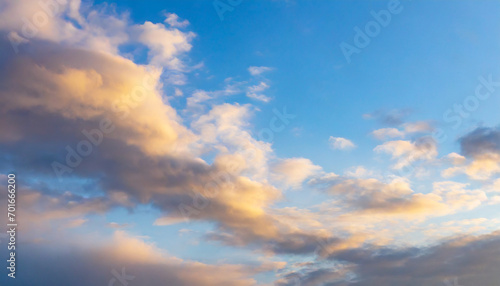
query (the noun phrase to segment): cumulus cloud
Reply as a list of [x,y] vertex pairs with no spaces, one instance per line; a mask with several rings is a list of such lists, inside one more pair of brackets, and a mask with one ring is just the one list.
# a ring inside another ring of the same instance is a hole
[[175,28],[166,28],[163,24],[146,21],[143,25],[137,26],[138,34],[138,40],[149,48],[149,57],[152,64],[160,66],[166,66],[169,68],[176,70],[183,70],[184,67],[182,62],[179,57],[179,55],[190,50],[192,46],[190,43],[193,38],[196,35],[192,32],[185,33]]
[[[0,113],[11,118],[15,124],[2,123],[6,128],[0,139],[2,152],[12,154],[4,164],[22,171],[27,165],[33,171],[54,175],[51,165],[54,161],[65,165],[71,149],[73,154],[83,140],[97,141],[90,154],[83,156],[69,170],[58,175],[94,179],[107,195],[122,198],[118,203],[126,206],[150,202],[170,219],[160,219],[157,224],[184,221],[186,214],[189,219],[215,221],[222,231],[229,233],[234,239],[248,244],[261,240],[271,251],[313,251],[316,236],[295,230],[281,223],[267,213],[267,208],[282,195],[272,186],[243,176],[262,178],[267,175],[268,154],[271,150],[269,144],[254,139],[245,127],[251,107],[225,104],[213,107],[210,112],[199,117],[192,125],[194,132],[201,132],[199,137],[181,124],[177,114],[162,98],[158,90],[158,71],[148,78],[147,69],[122,58],[88,51],[40,44],[28,54],[23,54],[9,61],[5,66],[2,84],[6,87],[0,94],[3,104]],[[211,166],[196,156],[199,148],[211,148],[219,153]],[[100,127],[103,118],[114,127],[109,133],[92,133],[91,139],[85,134]],[[31,79],[25,86],[22,80],[26,75]],[[12,93],[19,94],[15,99],[9,100]],[[54,127],[42,130],[39,125]],[[145,87],[143,80],[149,78]],[[53,154],[48,158],[42,154]]]
[[[280,223],[267,213],[267,208],[281,196],[280,191],[265,182],[268,154],[271,150],[269,144],[256,140],[245,127],[251,107],[225,104],[213,107],[210,112],[198,117],[192,124],[193,132],[184,126],[176,112],[164,99],[161,93],[160,69],[138,65],[120,56],[97,52],[91,49],[75,48],[32,38],[30,49],[22,51],[14,58],[3,55],[2,75],[0,98],[2,102],[1,115],[12,119],[15,124],[0,123],[5,131],[0,136],[0,152],[11,155],[8,160],[1,163],[3,167],[14,167],[21,173],[29,166],[30,172],[54,176],[53,162],[66,166],[57,174],[62,178],[78,178],[95,181],[108,197],[117,197],[116,203],[128,207],[143,203],[151,203],[168,217],[185,219],[182,206],[194,207],[195,211],[187,213],[189,219],[215,221],[222,230],[248,243],[265,238],[271,243],[281,236]],[[189,50],[185,35],[159,24],[147,23],[136,28],[141,32],[143,42],[151,46],[152,56],[168,62],[167,68],[176,69],[175,59],[179,52]],[[197,156],[206,149],[216,150],[218,154],[211,166]],[[103,120],[108,128],[107,132],[100,130]],[[248,178],[261,176],[261,182]],[[286,245],[289,238],[284,238],[280,243]],[[300,234],[306,240],[308,235]],[[87,142],[84,148],[81,142]]]
[[[31,53],[21,55],[7,62],[2,71],[4,75],[3,83],[9,82],[0,93],[4,105],[0,112],[13,118],[19,118],[22,112],[30,112],[31,116],[37,117],[40,124],[45,122],[47,126],[60,126],[66,124],[73,124],[73,128],[80,131],[90,127],[98,128],[101,120],[105,120],[115,128],[106,137],[126,141],[127,144],[136,146],[150,154],[165,154],[175,149],[176,143],[186,139],[188,144],[189,131],[181,125],[174,109],[164,104],[158,89],[159,70],[150,71],[127,60],[93,52],[68,48],[62,49],[56,46],[40,44]],[[31,120],[20,117],[18,122],[7,129],[16,131],[9,131],[0,140],[11,142],[38,136],[37,127],[30,124]],[[55,138],[80,137],[72,130],[65,131],[49,130],[48,133],[54,133]],[[47,122],[57,118],[61,121],[57,125]],[[24,77],[30,77],[30,82],[23,81]],[[14,99],[9,96],[13,93],[18,94]],[[36,113],[31,111],[36,108],[40,109]],[[35,97],[33,90],[40,94]]]
[[353,142],[348,139],[340,137],[336,137],[330,136],[329,141],[330,146],[332,149],[347,150],[355,148],[356,146]]

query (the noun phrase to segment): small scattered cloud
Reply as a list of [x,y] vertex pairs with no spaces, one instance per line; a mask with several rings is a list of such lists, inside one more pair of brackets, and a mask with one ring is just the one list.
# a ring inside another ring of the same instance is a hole
[[111,222],[109,224],[108,222],[106,226],[110,228],[117,229],[126,228],[130,226],[131,225],[127,223],[119,224],[121,223]]
[[269,85],[264,82],[260,82],[259,84],[248,87],[247,91],[246,96],[250,98],[265,102],[268,102],[272,99],[261,92],[263,92],[269,88]]
[[175,88],[174,93],[174,95],[180,97],[178,96],[183,96],[183,94],[182,90],[178,89],[180,88]]
[[252,66],[248,68],[249,73],[253,76],[257,76],[260,75],[265,72],[268,72],[273,70],[274,69],[270,67],[260,66]]
[[401,131],[396,128],[384,128],[375,130],[371,133],[376,139],[380,140],[384,140],[394,138],[403,138],[405,135],[405,133]]
[[330,146],[332,149],[345,150],[349,150],[355,148],[356,146],[353,142],[348,139],[340,137],[336,137],[330,136],[329,141]]
[[416,122],[412,122],[403,124],[402,127],[404,128],[404,132],[407,133],[424,133],[433,132],[435,128],[434,127],[430,122],[426,121],[418,121]]
[[394,109],[389,111],[379,110],[371,113],[363,114],[363,118],[368,120],[372,120],[372,119],[376,120],[382,124],[390,126],[397,126],[403,124],[405,120],[412,112],[410,109]]
[[429,133],[434,131],[434,126],[430,122],[426,121],[419,121],[415,122],[405,123],[398,125],[398,128],[394,127],[383,128],[375,130],[371,133],[373,137],[379,140],[385,140],[395,138],[405,138],[407,135],[419,133]]

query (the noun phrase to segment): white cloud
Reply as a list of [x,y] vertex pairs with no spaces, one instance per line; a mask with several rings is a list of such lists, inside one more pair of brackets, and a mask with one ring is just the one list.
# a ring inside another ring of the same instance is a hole
[[261,93],[269,88],[269,85],[264,82],[261,82],[257,85],[255,85],[248,87],[247,94],[246,92],[247,97],[255,99],[261,101],[265,102],[269,102],[271,99],[271,98]]
[[218,150],[220,155],[220,159],[219,163],[228,159],[233,164],[240,161],[238,157],[242,156],[244,160],[241,164],[243,169],[251,176],[265,177],[268,172],[267,163],[269,159],[272,149],[270,144],[253,138],[247,127],[249,118],[251,117],[252,111],[251,105],[227,104],[216,105],[206,114],[202,116],[192,123],[192,128],[200,133],[200,139],[205,148],[212,148]]
[[355,148],[356,146],[353,142],[345,138],[340,137],[336,137],[330,136],[329,141],[331,148],[335,149],[346,150]]
[[182,90],[178,89],[180,88],[175,88],[174,93],[175,96],[183,96],[183,94]]
[[418,121],[416,122],[406,123],[402,125],[406,133],[423,133],[430,132],[434,131],[434,128],[431,123],[430,123],[426,121]]
[[164,22],[169,24],[171,27],[175,27],[182,28],[186,27],[190,24],[188,20],[179,21],[179,17],[177,14],[173,13],[167,13],[166,16],[166,18]]
[[187,100],[187,107],[191,109],[196,108],[200,109],[202,106],[202,104],[219,97],[234,95],[241,92],[240,88],[241,82],[233,82],[230,78],[225,80],[226,85],[225,85],[224,89],[212,91],[199,90],[195,90],[191,96]]
[[376,139],[380,140],[384,140],[394,138],[403,138],[409,134],[418,133],[426,133],[434,131],[434,127],[429,122],[425,121],[418,121],[416,122],[406,123],[399,126],[403,129],[402,130],[393,127],[389,128],[383,128],[375,130],[371,133]]
[[391,154],[393,159],[396,160],[396,164],[392,166],[395,169],[401,169],[412,164],[417,161],[424,160],[430,160],[434,159],[437,155],[437,149],[436,142],[432,138],[428,138],[424,137],[417,140],[413,142],[403,140],[389,141],[375,147],[373,151],[380,153],[386,153]]
[[269,67],[262,66],[256,67],[258,66],[252,66],[248,68],[249,73],[253,76],[256,76],[261,74],[265,72],[267,72],[273,70],[273,68]]
[[304,180],[318,171],[322,168],[313,164],[309,159],[303,158],[291,158],[287,159],[280,160],[271,167],[271,169],[274,174],[275,179],[285,183],[285,185],[290,186],[294,188],[298,188]]
[[380,140],[384,140],[390,138],[403,138],[405,135],[405,133],[401,131],[396,128],[383,128],[374,131],[371,133],[376,139]]
[[457,153],[453,152],[445,156],[445,159],[451,163],[452,164],[456,166],[457,165],[462,165],[466,162],[466,158],[463,156]]
[[344,174],[345,176],[357,178],[365,178],[372,177],[374,176],[374,172],[371,171],[362,166],[355,166],[357,167],[353,167],[346,170]]
[[443,197],[447,203],[451,207],[455,209],[465,209],[470,210],[475,208],[482,204],[482,202],[486,201],[487,197],[484,191],[480,190],[475,190],[465,189],[470,185],[451,181],[444,181],[442,182],[434,182],[433,185],[434,193]]
[[191,49],[192,45],[190,43],[195,36],[193,32],[184,33],[175,28],[168,28],[160,23],[157,24],[147,21],[142,25],[137,26],[139,33],[138,40],[147,46],[150,50],[148,54],[151,64],[159,66],[166,66],[171,69],[176,70],[184,70],[184,65],[179,57],[182,53],[187,52]]

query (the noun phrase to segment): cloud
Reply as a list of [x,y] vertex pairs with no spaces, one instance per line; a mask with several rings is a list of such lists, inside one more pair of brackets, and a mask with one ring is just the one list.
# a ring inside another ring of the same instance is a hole
[[86,223],[89,220],[85,219],[75,219],[71,221],[67,224],[66,223],[66,227],[70,228],[74,228],[79,227]]
[[384,140],[392,138],[403,138],[410,134],[419,133],[429,133],[434,131],[434,128],[430,122],[424,121],[418,121],[416,122],[406,123],[399,125],[402,130],[393,127],[389,128],[383,128],[376,130],[371,133],[376,139],[380,140]]
[[[62,48],[48,44],[38,43],[29,54],[22,54],[7,62],[1,72],[4,76],[5,87],[0,93],[1,98],[10,98],[0,112],[6,116],[20,119],[15,124],[10,126],[0,140],[6,142],[13,142],[22,139],[29,143],[29,138],[44,138],[30,122],[28,115],[44,126],[59,126],[65,131],[47,130],[45,134],[54,134],[54,139],[66,139],[73,138],[73,142],[81,141],[81,131],[99,128],[101,120],[105,120],[113,131],[105,135],[109,139],[124,140],[126,144],[136,146],[148,154],[165,154],[174,150],[183,139],[185,144],[193,138],[189,131],[181,125],[174,109],[164,103],[158,90],[160,71],[139,66],[125,59],[83,50],[68,48]],[[31,77],[30,82],[23,81],[23,77]],[[9,96],[13,93],[19,94],[14,99]],[[33,90],[41,94],[34,97]],[[60,150],[64,150],[66,146],[62,146]]]
[[[213,221],[223,230],[248,243],[261,240],[271,243],[281,236],[280,223],[267,213],[268,207],[281,196],[280,191],[266,183],[253,180],[249,177],[267,176],[267,157],[271,149],[269,144],[254,139],[245,127],[251,106],[229,105],[214,106],[211,111],[194,119],[193,132],[184,126],[176,112],[164,99],[161,93],[160,70],[153,67],[138,65],[120,56],[31,39],[29,49],[23,50],[14,58],[3,54],[0,85],[4,86],[0,96],[6,103],[0,109],[2,116],[11,118],[15,124],[0,123],[5,131],[0,136],[0,152],[10,155],[8,160],[2,162],[3,167],[15,168],[20,172],[28,172],[55,176],[52,163],[68,164],[67,158],[73,158],[70,170],[62,173],[60,179],[73,178],[95,181],[107,196],[121,198],[116,203],[128,207],[150,203],[168,217],[185,219],[180,211],[182,205],[192,207],[196,210],[189,218],[193,220]],[[156,41],[166,40],[161,35],[177,36],[181,44],[180,50],[187,51],[184,35],[158,24],[147,22],[139,28],[152,44],[160,49],[159,59],[172,60],[178,55],[178,47],[170,42],[166,46]],[[212,166],[196,156],[207,149],[212,149],[218,153]],[[110,132],[99,131],[103,119],[112,127]],[[87,142],[86,149],[81,149],[81,142]],[[193,133],[203,131],[202,138]],[[281,245],[289,239],[281,239]]]
[[179,21],[179,19],[180,19],[178,15],[174,13],[166,13],[166,18],[164,22],[169,24],[172,27],[184,28],[188,26],[190,24],[188,20]]
[[329,140],[330,146],[332,149],[347,150],[355,148],[356,146],[353,142],[345,138],[340,137],[336,137],[330,136]]
[[264,82],[260,82],[259,84],[248,87],[246,95],[247,97],[258,100],[264,102],[268,102],[272,99],[271,98],[263,94],[262,92],[268,89],[269,85]]
[[487,200],[487,197],[484,191],[480,190],[469,190],[465,188],[469,186],[466,184],[448,181],[442,182],[433,182],[434,193],[443,197],[449,205],[455,209],[464,209],[469,210],[473,209],[477,207]]
[[397,126],[403,124],[406,117],[408,117],[412,112],[411,110],[407,109],[393,109],[395,110],[386,111],[380,110],[370,113],[364,114],[363,117],[365,119],[374,119],[385,125],[392,126]]
[[464,156],[458,154],[454,156],[458,159],[460,164],[454,164],[460,166],[455,166],[447,169],[442,172],[442,177],[451,177],[463,172],[472,179],[477,180],[488,180],[494,175],[500,173],[500,131],[496,128],[488,128],[482,127],[474,130],[459,139],[459,141],[461,148],[461,152]]
[[183,94],[182,90],[178,89],[180,88],[175,88],[174,95],[177,96],[183,96]]
[[490,178],[494,174],[500,173],[500,130],[497,128],[479,128],[466,135],[459,140],[462,152],[465,156],[473,160],[466,166],[465,171],[466,174],[473,179],[477,179],[482,180]]
[[406,123],[402,125],[406,133],[426,133],[435,131],[433,126],[430,122],[424,121],[418,121],[416,122]]
[[[73,285],[77,286],[92,285],[121,285],[120,278],[126,283],[142,285],[160,285],[166,281],[172,286],[197,285],[227,285],[246,286],[255,285],[255,280],[249,277],[258,273],[273,270],[267,265],[208,264],[183,260],[169,255],[154,245],[132,236],[122,231],[115,231],[112,238],[102,238],[92,243],[86,243],[82,237],[64,240],[60,238],[53,241],[44,242],[44,247],[30,243],[23,243],[24,247],[18,251],[18,267],[28,271],[29,275],[18,275],[15,282],[19,285],[30,285],[35,278],[38,285]],[[70,275],[61,275],[61,273],[70,273]]]
[[187,98],[187,109],[192,112],[198,114],[202,108],[202,104],[209,102],[220,97],[230,96],[237,94],[241,92],[240,87],[242,83],[238,82],[234,82],[230,79],[226,79],[225,82],[226,85],[223,89],[214,91],[195,90],[191,96]]
[[405,135],[405,133],[401,131],[396,128],[383,128],[374,131],[371,133],[376,139],[380,140],[384,140],[390,138],[403,138]]
[[[18,208],[16,213],[26,221],[19,226],[20,230],[26,233],[32,233],[36,230],[41,229],[45,231],[52,225],[61,225],[72,228],[81,226],[89,220],[84,217],[94,214],[103,214],[118,204],[111,199],[103,196],[97,196],[85,197],[70,192],[66,192],[59,194],[53,191],[49,192],[44,192],[37,190],[28,189],[23,187],[18,190],[17,199],[24,207]],[[6,191],[0,197],[0,202],[6,206],[9,203]]]
[[435,215],[444,214],[449,212],[447,205],[443,203],[441,196],[432,193],[430,194],[414,193],[409,184],[404,180],[400,178],[396,178],[388,182],[382,182],[373,178],[366,179],[336,176],[327,176],[314,179],[309,182],[311,185],[316,186],[335,197],[335,203],[341,202],[343,211],[342,213],[337,215],[347,218],[352,218],[360,216],[391,216],[409,220],[418,219],[428,216]]
[[467,134],[461,138],[459,140],[462,152],[466,156],[474,157],[478,157],[484,155],[496,154],[500,153],[500,130],[497,128],[483,128],[478,128]]
[[375,147],[374,151],[378,153],[387,153],[392,155],[393,160],[396,160],[396,164],[392,166],[395,169],[401,169],[421,160],[429,161],[434,159],[437,155],[437,148],[436,143],[433,138],[427,137],[422,137],[414,141],[407,141],[403,140],[389,141]]
[[446,285],[445,281],[452,281],[456,279],[458,285],[475,285],[496,286],[500,278],[496,267],[500,262],[500,235],[497,231],[493,233],[479,236],[464,236],[456,238],[451,238],[441,243],[425,247],[380,248],[374,247],[367,247],[336,252],[328,258],[337,264],[336,268],[329,265],[322,266],[317,264],[312,267],[306,267],[299,271],[290,273],[276,285],[299,285],[318,286],[332,285],[339,286],[371,286],[394,285],[423,286]]
[[261,73],[267,72],[272,70],[274,69],[270,67],[260,66],[250,66],[248,69],[249,73],[253,76],[257,76],[263,74]]
[[184,66],[179,57],[182,53],[188,52],[192,46],[190,43],[195,36],[193,32],[184,33],[175,28],[168,28],[161,24],[157,24],[147,21],[142,25],[137,26],[138,33],[138,41],[146,45],[150,50],[148,55],[152,64],[160,66],[166,66],[171,69],[176,70],[183,70]]
[[453,165],[462,165],[466,162],[466,158],[458,153],[453,152],[445,156],[445,159]]
[[280,181],[291,187],[296,188],[300,187],[304,180],[318,171],[322,168],[313,164],[309,159],[303,158],[291,158],[289,159],[284,159],[280,160],[273,165],[272,165],[271,169],[275,176],[276,180]]
[[109,228],[118,229],[122,228],[126,228],[130,226],[131,225],[127,223],[119,224],[121,223],[111,222],[109,223],[107,223],[107,225]]
[[346,177],[364,178],[372,177],[374,176],[374,172],[371,171],[362,166],[355,166],[357,167],[352,167],[347,169],[344,173]]
[[446,215],[474,209],[490,201],[484,190],[469,189],[468,185],[450,181],[434,182],[432,191],[427,193],[416,192],[412,189],[408,180],[400,177],[392,176],[388,178],[377,179],[368,177],[361,178],[351,173],[341,176],[329,173],[314,176],[307,184],[327,194],[332,198],[325,201],[318,206],[321,214],[326,215],[316,219],[323,224],[348,231],[353,235],[362,234],[372,228],[381,237],[380,229],[388,222],[392,228],[396,221],[415,221],[422,222],[427,218]]
[[271,145],[266,142],[260,141],[254,138],[248,128],[248,122],[254,111],[251,105],[247,104],[243,105],[235,104],[224,104],[213,106],[208,113],[201,116],[191,124],[193,130],[199,132],[199,138],[204,147],[210,150],[216,150],[220,153],[218,159],[219,165],[238,165],[238,170],[250,177],[255,178],[262,178],[267,175],[269,157],[272,151]]
[[[264,102],[268,102],[272,99],[271,98],[262,93],[266,90],[270,88],[269,84],[265,81],[260,81],[259,83],[248,87],[247,89],[246,96],[250,98]],[[247,69],[252,76],[257,77],[261,76],[264,73],[273,70],[273,68],[269,67],[262,66],[256,67],[258,66],[252,66]]]
[[[195,90],[187,100],[187,109],[179,115],[163,92],[166,83],[183,84],[187,57],[195,34],[178,30],[189,25],[174,14],[167,14],[166,24],[149,22],[138,25],[130,23],[127,15],[110,14],[109,10],[79,9],[79,1],[71,1],[59,10],[61,15],[53,17],[30,38],[23,31],[22,16],[30,18],[38,11],[38,2],[24,0],[3,5],[0,19],[1,45],[19,47],[16,57],[0,54],[1,116],[10,120],[0,122],[0,152],[2,169],[12,168],[27,176],[54,179],[53,162],[73,165],[59,176],[63,182],[92,182],[99,191],[79,194],[72,187],[65,193],[48,188],[23,190],[19,196],[23,206],[19,211],[28,226],[52,224],[57,228],[85,228],[92,224],[91,215],[107,213],[112,208],[122,207],[132,211],[139,205],[146,205],[161,213],[153,226],[183,223],[186,219],[205,222],[215,228],[203,238],[234,246],[243,246],[268,254],[302,254],[311,258],[315,252],[320,256],[354,263],[335,272],[331,269],[309,271],[305,283],[316,284],[339,277],[362,262],[383,254],[380,248],[363,258],[364,251],[387,243],[383,230],[369,232],[374,220],[392,222],[391,218],[410,220],[474,209],[489,199],[482,190],[469,190],[469,186],[452,182],[438,182],[431,193],[417,193],[412,190],[410,182],[400,178],[374,179],[370,173],[361,168],[345,172],[345,176],[321,173],[321,168],[306,158],[278,159],[273,152],[272,145],[254,138],[250,121],[256,109],[250,104],[214,104],[216,98],[245,91],[247,96],[262,101],[271,99],[262,93],[269,89],[268,81],[260,77],[269,67],[250,67],[249,71],[257,84],[244,89],[229,81],[221,91]],[[213,265],[183,260],[170,256],[153,244],[119,231],[112,238],[88,237],[80,242],[69,237],[41,245],[24,244],[20,268],[47,285],[82,285],[107,284],[112,277],[111,270],[125,267],[135,278],[138,285],[156,285],[168,281],[173,285],[253,285],[257,282],[250,277],[273,268],[268,265],[251,266],[220,264]],[[322,196],[332,200],[311,208],[277,207],[284,199],[283,192],[270,183],[277,181],[295,189],[312,176],[310,187],[316,183],[327,190]],[[401,168],[409,160],[432,160],[437,154],[435,142],[392,140],[376,147],[376,151],[391,154]],[[429,132],[432,128],[423,123],[402,123],[406,113],[397,111],[387,115],[370,115],[388,124],[397,124],[405,133]],[[139,45],[138,49],[147,48],[148,60],[140,65],[120,54],[122,44]],[[329,137],[334,149],[353,149],[356,145],[345,138]],[[28,233],[23,232],[32,242],[41,236],[50,242],[51,232]],[[478,159],[485,154],[464,148],[465,156]],[[104,223],[108,228],[123,228],[128,224]],[[103,122],[110,126],[108,132],[101,131]],[[380,134],[391,136],[398,133],[390,130]],[[489,150],[488,156],[498,152]]]
[[[92,138],[100,142],[67,172],[61,174],[63,180],[66,176],[96,181],[97,185],[109,196],[122,198],[119,203],[125,206],[150,203],[172,221],[183,222],[187,214],[189,219],[215,222],[221,231],[228,233],[236,240],[248,244],[259,242],[271,251],[314,251],[316,236],[294,230],[276,220],[267,211],[271,204],[281,197],[281,192],[274,187],[241,175],[263,179],[267,175],[268,155],[271,151],[270,144],[255,140],[245,128],[251,109],[247,106],[225,104],[213,107],[208,113],[200,116],[192,124],[193,132],[184,127],[174,109],[164,102],[158,90],[159,71],[153,69],[153,74],[149,75],[146,68],[120,57],[45,43],[33,46],[32,50],[8,61],[3,70],[2,84],[5,88],[0,93],[0,97],[11,100],[0,108],[0,113],[12,119],[15,124],[3,124],[5,132],[0,135],[0,152],[10,155],[8,160],[1,163],[22,172],[29,166],[30,172],[54,175],[51,165],[54,161],[66,165],[70,147],[74,155],[80,143],[91,140],[83,131],[94,130]],[[218,154],[213,165],[208,164],[196,156],[204,149],[216,150]],[[101,121],[106,118],[113,124],[113,131],[96,133]],[[186,213],[179,212],[190,208],[195,211]],[[11,93],[18,94],[15,99],[10,98]],[[31,78],[29,82],[23,81],[24,76]],[[158,224],[164,223],[165,219],[159,219]],[[43,130],[38,126],[51,126]],[[48,157],[42,154],[53,154]]]

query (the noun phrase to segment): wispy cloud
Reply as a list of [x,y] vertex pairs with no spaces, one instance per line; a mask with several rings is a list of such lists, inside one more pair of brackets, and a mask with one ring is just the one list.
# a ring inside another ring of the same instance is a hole
[[274,69],[270,67],[260,66],[252,66],[248,68],[249,73],[253,76],[257,76],[262,74],[266,72],[272,71]]
[[356,146],[353,142],[348,139],[340,137],[336,137],[330,136],[329,141],[330,147],[333,149],[345,150],[354,149]]

